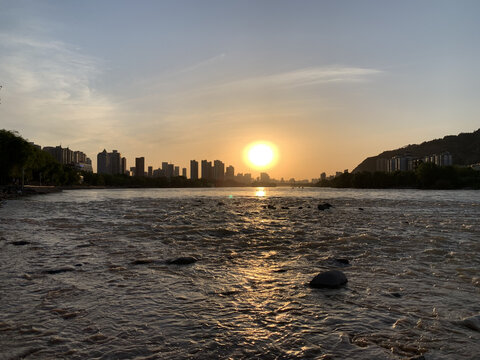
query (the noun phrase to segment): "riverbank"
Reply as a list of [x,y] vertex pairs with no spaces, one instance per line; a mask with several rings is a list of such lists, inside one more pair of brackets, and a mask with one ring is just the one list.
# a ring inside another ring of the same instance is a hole
[[18,198],[23,196],[40,195],[52,193],[61,192],[62,190],[61,188],[53,186],[39,186],[25,185],[23,189],[19,186],[9,185],[11,186],[5,186],[0,188],[0,202],[5,200]]

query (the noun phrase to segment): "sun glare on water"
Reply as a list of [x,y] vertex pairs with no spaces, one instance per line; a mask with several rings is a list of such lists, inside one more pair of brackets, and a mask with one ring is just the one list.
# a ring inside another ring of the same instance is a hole
[[274,165],[277,157],[276,147],[272,144],[265,142],[259,142],[248,145],[245,149],[244,156],[247,163],[258,169],[263,169],[268,168]]

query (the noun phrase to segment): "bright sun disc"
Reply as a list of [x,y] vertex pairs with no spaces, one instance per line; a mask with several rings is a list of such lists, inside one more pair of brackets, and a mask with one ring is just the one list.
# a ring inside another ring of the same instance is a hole
[[276,159],[276,151],[274,145],[269,144],[265,142],[255,143],[250,145],[246,148],[245,155],[247,162],[257,168],[266,168],[272,165]]

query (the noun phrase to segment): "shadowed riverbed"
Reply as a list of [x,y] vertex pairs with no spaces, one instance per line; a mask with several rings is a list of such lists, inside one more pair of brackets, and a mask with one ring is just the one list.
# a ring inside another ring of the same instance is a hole
[[[230,189],[205,189],[79,190],[9,201],[0,207],[0,359],[30,358],[109,359],[129,358],[146,359],[249,359],[406,359],[423,355],[428,359],[475,359],[480,352],[480,332],[462,323],[463,318],[480,314],[480,221],[480,193],[473,191],[383,191],[274,188],[259,192],[252,188]],[[336,290],[312,289],[305,285],[319,272],[339,268],[349,279],[346,287]],[[191,256],[199,261],[189,265],[167,264],[180,256]],[[326,200],[334,206],[320,212],[316,206]],[[348,265],[334,259],[348,259]]]

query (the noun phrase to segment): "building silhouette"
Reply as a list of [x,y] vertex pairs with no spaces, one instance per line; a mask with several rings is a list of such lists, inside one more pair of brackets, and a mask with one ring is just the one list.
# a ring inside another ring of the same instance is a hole
[[234,169],[235,168],[231,165],[226,168],[225,177],[226,180],[234,180],[235,176]]
[[105,149],[101,152],[97,154],[97,173],[102,174],[109,174],[113,175],[120,174],[125,174],[126,170],[126,159],[121,157],[121,154],[117,150],[113,150],[110,154]]
[[214,160],[213,172],[213,176],[215,180],[223,181],[224,180],[225,172],[225,166],[223,162],[219,160]]
[[135,176],[145,176],[145,159],[144,157],[140,157],[135,159]]
[[190,163],[190,179],[193,180],[198,180],[198,161],[195,160],[191,160]]
[[213,179],[213,169],[211,161],[203,160],[201,162],[201,177],[202,179],[211,180]]
[[188,178],[187,177],[187,169],[186,168],[182,168],[182,177]]

